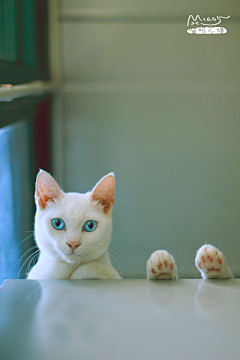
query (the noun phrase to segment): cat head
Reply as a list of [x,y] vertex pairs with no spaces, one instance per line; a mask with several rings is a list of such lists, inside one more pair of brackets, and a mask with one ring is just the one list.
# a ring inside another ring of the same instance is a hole
[[42,253],[65,261],[71,263],[77,262],[81,263],[93,260],[100,257],[107,249],[111,238],[112,226],[112,218],[111,214],[114,201],[114,193],[115,181],[114,174],[110,173],[101,179],[90,192],[84,194],[78,193],[66,193],[62,191],[57,183],[50,174],[41,169],[37,176],[36,184],[35,199],[37,209],[35,219],[35,236],[37,244]]

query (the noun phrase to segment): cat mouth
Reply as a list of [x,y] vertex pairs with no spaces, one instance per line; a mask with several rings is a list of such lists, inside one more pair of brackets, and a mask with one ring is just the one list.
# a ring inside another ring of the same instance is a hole
[[82,262],[83,260],[83,256],[86,254],[82,255],[84,254],[79,254],[71,253],[67,255],[65,255],[65,261],[68,263],[73,263],[71,264]]
[[74,263],[79,262],[79,259],[81,255],[73,253],[63,253],[62,251],[61,255],[62,259],[68,263]]

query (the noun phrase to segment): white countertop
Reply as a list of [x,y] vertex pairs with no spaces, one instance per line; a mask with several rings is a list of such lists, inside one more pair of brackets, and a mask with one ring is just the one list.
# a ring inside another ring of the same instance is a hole
[[0,358],[6,360],[33,360],[37,359],[52,360],[74,359],[87,360],[123,360],[159,359],[196,360],[200,359],[233,360],[240,360],[240,279],[228,280],[186,280],[173,281],[169,280],[158,281],[136,280],[81,280],[77,281],[57,280],[34,281],[30,280],[6,280],[0,291],[1,321]]

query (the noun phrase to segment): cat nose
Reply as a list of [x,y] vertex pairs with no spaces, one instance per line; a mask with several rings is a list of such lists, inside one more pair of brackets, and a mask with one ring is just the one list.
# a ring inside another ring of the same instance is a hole
[[80,243],[72,241],[69,241],[68,243],[67,241],[67,244],[72,250],[73,253],[75,249],[79,246],[80,246]]

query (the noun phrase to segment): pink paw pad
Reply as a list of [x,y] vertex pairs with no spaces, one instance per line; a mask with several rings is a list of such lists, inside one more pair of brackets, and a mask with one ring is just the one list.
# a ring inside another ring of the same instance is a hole
[[219,272],[221,271],[221,267],[224,258],[222,254],[218,249],[213,246],[209,245],[205,245],[200,248],[197,253],[196,260],[196,264],[198,268],[207,273],[208,272]]
[[158,250],[153,253],[147,263],[148,274],[148,278],[153,279],[173,279],[177,277],[177,274],[175,262],[173,257],[167,252],[163,250]]

